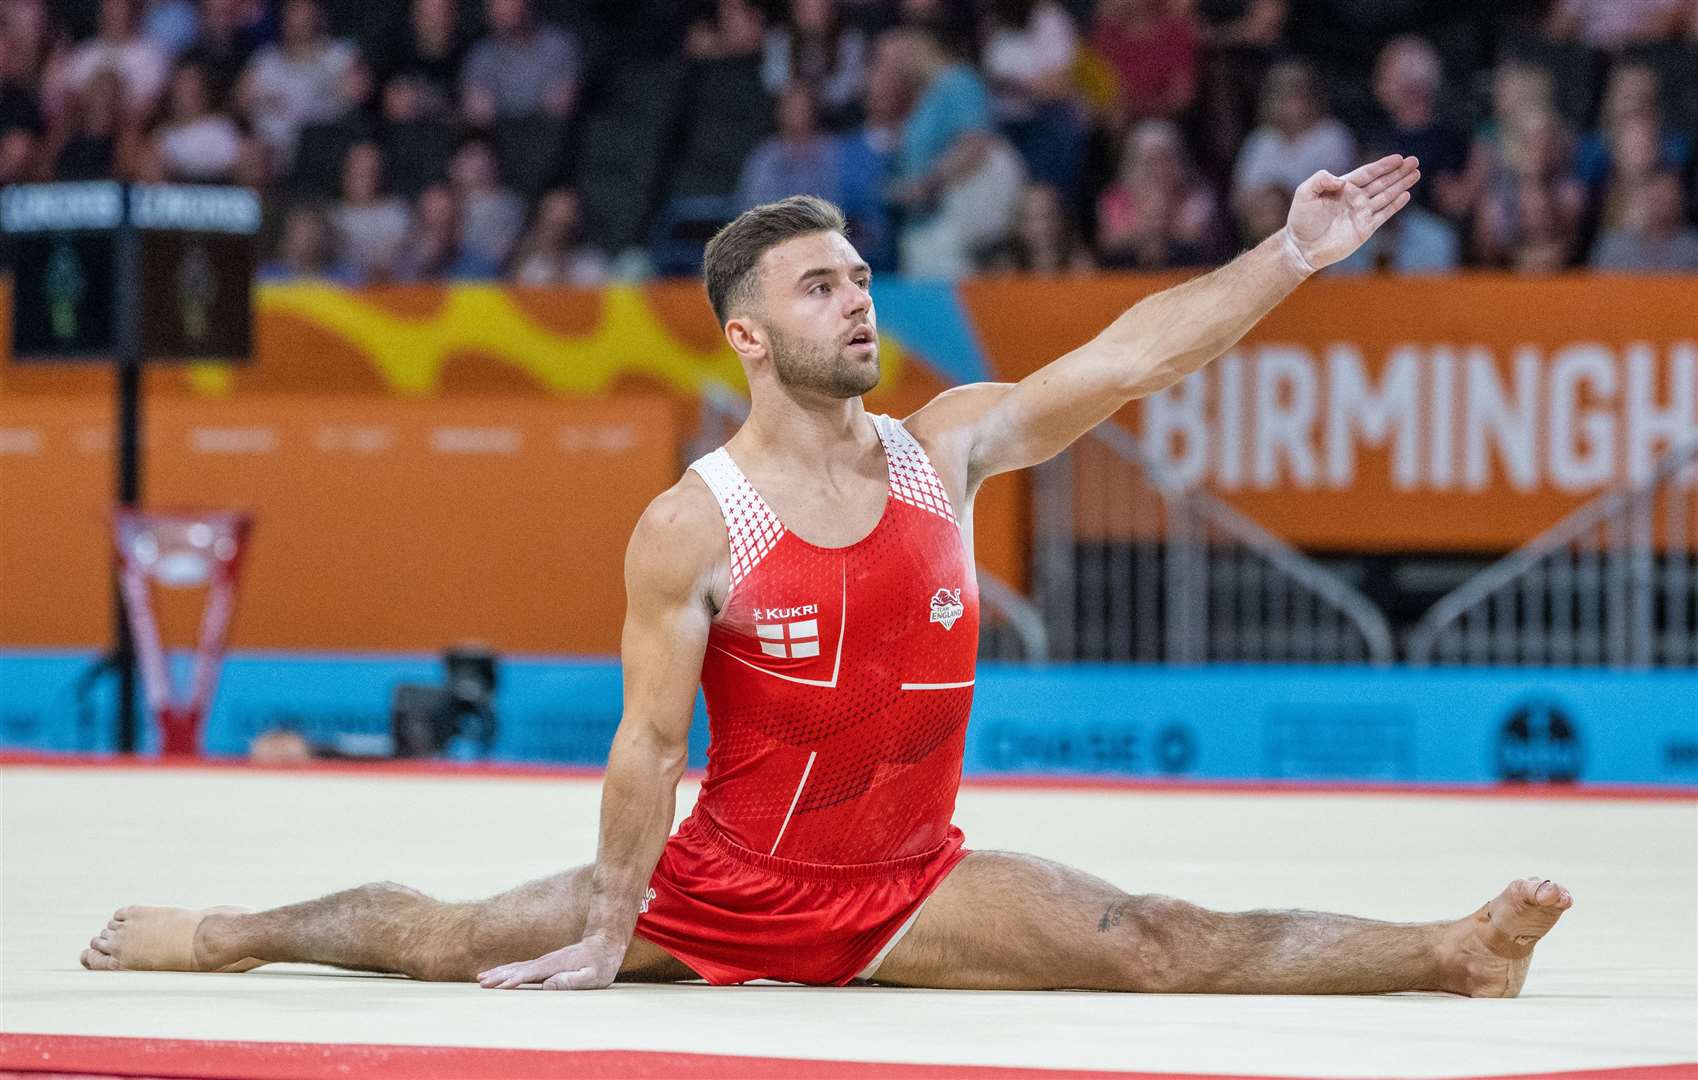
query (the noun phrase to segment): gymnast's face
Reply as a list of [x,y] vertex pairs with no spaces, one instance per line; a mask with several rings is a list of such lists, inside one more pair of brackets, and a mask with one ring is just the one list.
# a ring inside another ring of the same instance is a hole
[[763,332],[778,380],[788,387],[842,399],[863,395],[877,385],[880,375],[875,311],[870,293],[870,270],[847,239],[839,233],[823,231],[795,237],[765,252],[758,267],[760,311],[753,320]]

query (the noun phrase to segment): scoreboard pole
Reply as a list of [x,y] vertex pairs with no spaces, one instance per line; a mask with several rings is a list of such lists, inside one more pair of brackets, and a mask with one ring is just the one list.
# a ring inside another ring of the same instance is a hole
[[[115,451],[117,504],[124,510],[134,509],[141,501],[141,388],[143,364],[141,341],[141,285],[140,242],[127,213],[116,231],[115,311],[117,315],[115,350],[117,389],[116,442]],[[135,753],[138,740],[136,652],[122,588],[115,573],[113,584],[113,660],[118,682],[116,741],[118,753]]]

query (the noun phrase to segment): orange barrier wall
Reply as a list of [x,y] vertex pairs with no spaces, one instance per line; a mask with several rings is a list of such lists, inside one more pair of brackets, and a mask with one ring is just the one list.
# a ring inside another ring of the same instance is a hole
[[[409,401],[300,395],[204,401],[164,395],[148,404],[148,501],[151,505],[240,507],[256,515],[232,644],[245,648],[417,650],[475,638],[515,652],[616,652],[623,597],[622,563],[626,537],[648,499],[676,479],[677,406],[661,395],[628,395],[548,401],[503,397]],[[0,644],[74,646],[105,640],[109,606],[111,454],[109,402],[86,396],[7,399],[0,411],[0,429],[9,432],[0,505]],[[163,604],[167,641],[191,641],[200,599],[191,594]],[[39,440],[37,453],[19,444],[19,431]]]
[[[510,651],[615,653],[624,601],[622,559],[628,532],[648,500],[678,479],[682,449],[696,431],[700,388],[711,379],[740,387],[742,369],[720,338],[699,286],[675,284],[594,292],[478,286],[343,290],[308,283],[259,289],[255,360],[247,365],[157,365],[146,373],[144,501],[151,506],[199,505],[251,509],[258,518],[232,641],[237,648],[428,650],[473,637]],[[0,362],[0,647],[99,645],[108,640],[113,376],[107,365],[39,365]],[[992,571],[1021,584],[1025,557],[1022,490],[1009,478],[986,486],[977,510],[980,558]],[[868,407],[904,416],[947,386],[944,380],[887,338],[884,381]],[[199,596],[161,597],[168,641],[191,638]],[[10,324],[0,291],[0,328]]]
[[[260,288],[254,363],[155,367],[147,377],[151,442],[145,496],[154,506],[186,501],[255,508],[260,520],[235,642],[242,647],[433,649],[452,639],[478,635],[507,650],[614,652],[623,597],[618,567],[627,530],[648,499],[676,479],[704,384],[742,380],[695,283],[675,283],[592,292],[479,285],[345,290],[309,283]],[[1119,416],[1159,456],[1293,542],[1316,549],[1493,551],[1513,547],[1601,489],[1642,474],[1661,448],[1698,435],[1698,278],[1469,278],[1312,282],[1208,372]],[[105,366],[35,366],[0,360],[0,646],[98,644],[106,638],[105,519],[112,488],[109,446],[112,376]],[[880,306],[885,378],[867,406],[902,416],[967,377],[1017,379],[1092,336],[1131,303],[1178,278],[1096,277],[913,287]],[[975,507],[980,565],[1023,587],[1030,525],[1025,477],[991,480]],[[1079,523],[1084,533],[1121,534],[1132,527],[1109,491]],[[10,319],[0,290],[0,358]],[[930,334],[953,318],[964,333]]]
[[[1647,279],[1577,276],[1540,280],[1468,275],[1462,278],[1311,282],[1271,314],[1236,348],[1198,377],[1127,409],[1118,417],[1182,476],[1208,485],[1273,532],[1301,546],[1317,549],[1486,552],[1511,549],[1602,490],[1646,475],[1660,452],[1698,437],[1698,277]],[[1096,278],[1053,282],[980,281],[960,287],[963,300],[1001,378],[1019,378],[1088,337],[1133,301],[1174,279]]]

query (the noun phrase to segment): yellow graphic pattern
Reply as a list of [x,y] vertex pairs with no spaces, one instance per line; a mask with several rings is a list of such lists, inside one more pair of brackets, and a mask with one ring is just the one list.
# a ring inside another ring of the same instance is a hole
[[[619,285],[601,291],[599,318],[591,332],[575,336],[544,327],[527,314],[501,285],[463,284],[444,290],[442,307],[425,317],[404,316],[363,300],[357,292],[319,283],[295,283],[265,287],[258,292],[260,312],[289,314],[339,337],[372,363],[387,384],[399,393],[430,394],[438,389],[443,366],[453,357],[470,352],[497,359],[523,372],[542,387],[559,394],[604,392],[620,375],[648,375],[692,396],[714,382],[741,389],[746,386],[740,362],[726,345],[702,350],[677,337],[651,308],[640,288]],[[201,365],[190,371],[191,386],[214,395],[228,389],[229,373],[217,365]],[[883,337],[881,345],[886,386],[896,383],[906,360],[899,345]]]

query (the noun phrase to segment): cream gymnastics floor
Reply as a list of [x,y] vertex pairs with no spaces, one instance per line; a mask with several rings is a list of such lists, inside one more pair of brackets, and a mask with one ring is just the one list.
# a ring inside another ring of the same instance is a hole
[[[972,846],[1032,851],[1085,867],[1131,890],[1169,892],[1219,908],[1308,907],[1403,920],[1463,915],[1514,877],[1539,873],[1569,885],[1577,904],[1538,953],[1522,999],[1500,1003],[1421,994],[1354,998],[1205,998],[1061,993],[997,994],[856,988],[625,986],[591,994],[507,993],[289,966],[236,976],[83,972],[76,955],[115,907],[131,902],[272,906],[369,880],[395,879],[447,898],[472,898],[586,859],[593,853],[599,785],[593,777],[505,772],[468,776],[412,771],[50,766],[14,759],[0,769],[0,1068],[179,1076],[470,1076],[558,1070],[576,1075],[873,1076],[1031,1075],[1033,1069],[1324,1077],[1447,1077],[1599,1070],[1612,1077],[1698,1077],[1698,807],[1695,799],[1290,792],[966,785],[956,815]],[[859,1066],[860,1061],[950,1066],[934,1069]],[[579,1054],[491,1055],[487,1047]],[[181,1040],[221,1040],[268,1045],[210,1046]],[[138,1038],[163,1042],[98,1041],[64,1036]],[[413,1047],[472,1048],[455,1055]]]

